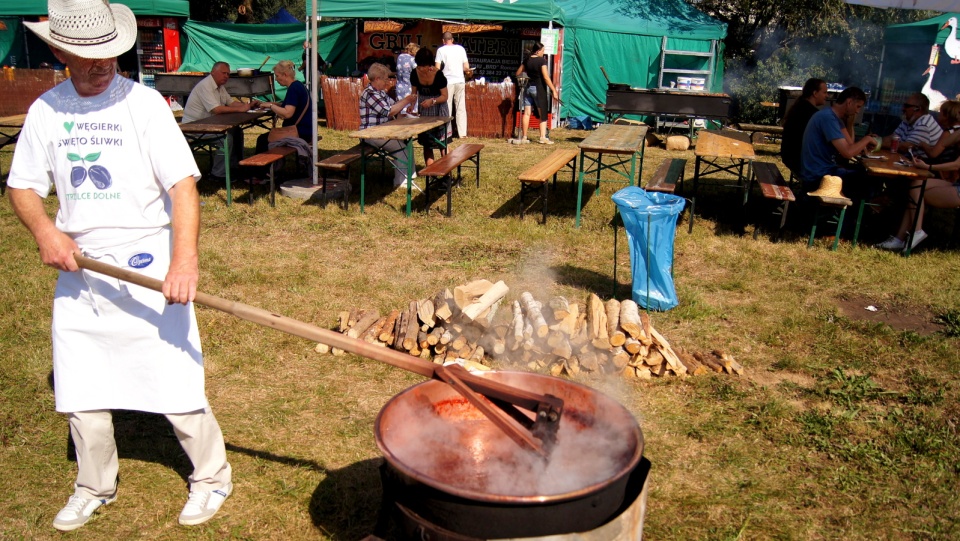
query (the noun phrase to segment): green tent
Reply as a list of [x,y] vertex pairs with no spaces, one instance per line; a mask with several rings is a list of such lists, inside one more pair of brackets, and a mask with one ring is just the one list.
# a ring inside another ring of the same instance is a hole
[[[111,3],[123,4],[129,7],[136,15],[153,16],[189,17],[189,4],[187,0],[112,0]],[[8,0],[0,3],[0,17],[13,16],[47,16],[47,0]]]
[[[319,8],[321,17],[376,19],[421,19],[427,16],[434,19],[479,22],[519,21],[548,23],[564,28],[562,90],[565,104],[561,110],[561,117],[588,115],[599,121],[602,117],[596,104],[605,102],[606,82],[599,68],[603,65],[612,81],[646,88],[657,87],[663,37],[667,38],[667,49],[706,53],[714,43],[715,75],[708,90],[717,92],[722,90],[722,40],[726,35],[726,25],[700,12],[682,0],[597,0],[590,2],[579,0],[450,0],[425,7],[422,0],[323,0]],[[678,69],[707,69],[711,59],[700,57],[682,57],[679,64],[667,66]]]
[[[188,38],[180,71],[209,71],[215,61],[227,61],[232,68],[243,67],[257,68],[268,55],[269,60],[262,69],[268,70],[281,60],[289,60],[300,66],[306,32],[304,24],[246,24],[210,23],[188,20],[182,28]],[[318,39],[318,50],[325,60],[344,72],[349,71],[355,63],[354,29],[352,24],[343,22],[321,24]],[[285,89],[278,85],[278,95],[285,96]],[[304,80],[298,71],[297,79]]]
[[[960,92],[960,64],[953,64],[944,50],[944,46],[952,31],[947,23],[951,18],[960,19],[960,13],[949,13],[917,22],[893,25],[886,27],[884,35],[884,57],[880,69],[880,76],[878,82],[882,88],[883,80],[893,80],[897,91],[916,92],[929,85],[928,94],[939,93],[950,100]],[[932,74],[929,70],[932,45],[939,45],[939,57]],[[899,115],[899,109],[891,112]]]

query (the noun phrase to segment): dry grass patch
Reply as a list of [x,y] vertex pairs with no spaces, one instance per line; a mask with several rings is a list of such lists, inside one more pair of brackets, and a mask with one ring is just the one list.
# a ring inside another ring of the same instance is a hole
[[[950,232],[933,229],[929,247],[908,258],[842,242],[840,250],[807,249],[802,227],[779,243],[751,239],[754,225],[769,227],[768,211],[749,207],[744,218],[735,193],[704,186],[692,236],[684,214],[676,240],[674,269],[681,306],[653,317],[654,325],[673,343],[693,350],[726,349],[747,369],[745,377],[715,376],[643,383],[596,375],[577,378],[621,400],[640,421],[652,467],[647,530],[650,539],[950,539],[958,537],[960,462],[957,338],[945,332],[958,326],[958,256],[937,242]],[[504,280],[511,288],[510,301],[527,289],[538,299],[560,294],[572,299],[629,295],[629,262],[621,230],[618,284],[613,281],[612,185],[604,184],[599,195],[586,189],[582,228],[573,228],[576,197],[562,175],[545,226],[535,214],[518,219],[516,175],[554,148],[477,139],[484,144],[481,187],[468,180],[454,195],[454,216],[446,219],[435,210],[446,202],[414,200],[414,216],[403,217],[404,200],[377,172],[369,175],[366,212],[360,215],[355,190],[348,211],[280,197],[272,209],[260,191],[252,206],[240,187],[228,209],[223,189],[202,181],[201,290],[325,327],[333,326],[338,311],[358,306],[386,311],[473,279]],[[372,434],[374,419],[386,401],[421,378],[365,359],[315,354],[311,343],[202,307],[198,312],[207,365],[207,393],[224,431],[237,489],[216,519],[198,528],[179,528],[175,518],[185,499],[188,465],[163,418],[136,414],[120,415],[121,499],[72,536],[77,539],[359,539],[372,531],[380,501],[378,453]],[[76,465],[68,458],[66,423],[54,410],[50,386],[49,306],[56,273],[39,265],[35,246],[4,200],[0,204],[0,306],[0,466],[7,490],[0,492],[0,539],[58,539],[49,523],[69,493]],[[837,300],[861,298],[892,306],[916,307],[944,320],[943,332],[923,334],[845,315]],[[322,156],[355,144],[343,134],[323,129]],[[643,178],[648,178],[667,152],[651,147],[645,155]],[[554,131],[558,145],[573,146],[584,132]],[[10,155],[0,153],[4,172]]]

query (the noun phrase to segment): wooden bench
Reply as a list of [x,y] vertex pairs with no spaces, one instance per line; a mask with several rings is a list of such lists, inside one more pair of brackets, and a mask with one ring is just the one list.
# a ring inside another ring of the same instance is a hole
[[[442,157],[417,173],[424,178],[424,194],[429,206],[431,186],[439,182],[443,182],[447,192],[447,217],[452,216],[452,189],[454,184],[459,184],[461,180],[461,168],[465,162],[471,161],[476,171],[476,186],[480,187],[480,152],[484,148],[484,144],[464,144],[454,149],[450,150]],[[452,170],[457,169],[457,178],[455,183],[451,175]]]
[[644,188],[647,191],[670,193],[674,193],[678,184],[682,187],[685,173],[686,160],[679,158],[665,158],[661,164],[655,172]]
[[[276,187],[275,182],[274,163],[283,159],[289,155],[298,153],[296,148],[285,146],[271,148],[266,151],[244,159],[239,162],[239,165],[247,167],[266,167],[268,172],[270,203],[271,207],[275,207],[275,195]],[[253,186],[251,183],[248,193],[251,205],[253,202]]]
[[557,173],[567,165],[571,170],[571,183],[576,186],[576,160],[579,154],[579,148],[562,148],[556,150],[532,167],[526,170],[518,176],[521,186],[519,198],[520,206],[520,218],[523,219],[525,211],[524,196],[528,193],[543,191],[542,198],[542,208],[543,224],[547,221],[549,182],[552,178],[554,188],[556,188]]
[[[318,162],[317,165],[321,172],[322,185],[321,190],[322,201],[324,206],[326,203],[328,175],[333,175],[341,182],[349,182],[349,166],[361,158],[361,150],[364,143],[360,143],[352,147]],[[343,199],[342,205],[345,211],[348,204],[348,196],[349,190],[343,190]]]
[[770,134],[778,137],[782,137],[784,129],[782,126],[776,125],[764,125],[743,123],[739,123],[736,127],[740,130],[749,133],[751,142],[755,143],[754,135],[757,133]]
[[[762,195],[767,199],[771,199],[779,202],[773,214],[781,217],[779,227],[776,238],[779,239],[785,225],[790,202],[796,201],[795,195],[784,179],[776,164],[771,162],[753,162],[753,182],[759,184]],[[754,229],[754,239],[758,236],[759,228]]]

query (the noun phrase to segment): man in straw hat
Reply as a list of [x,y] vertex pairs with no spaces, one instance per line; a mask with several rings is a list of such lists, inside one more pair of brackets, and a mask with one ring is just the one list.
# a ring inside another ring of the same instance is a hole
[[[124,5],[111,5],[105,0],[48,0],[49,21],[25,24],[51,47],[55,56],[69,67],[72,77],[42,95],[30,108],[14,156],[8,181],[11,203],[18,217],[34,236],[43,263],[60,270],[53,306],[52,335],[56,410],[66,415],[76,450],[78,473],[69,501],[52,522],[59,531],[82,527],[99,507],[117,499],[118,461],[111,412],[112,408],[165,414],[193,465],[188,502],[179,517],[180,524],[200,524],[213,516],[233,489],[221,430],[205,398],[203,360],[193,305],[198,283],[199,196],[195,184],[200,175],[191,153],[165,101],[157,92],[117,75],[116,57],[133,47],[137,29],[133,12]],[[163,280],[162,294],[79,269],[74,254],[80,254]],[[42,200],[54,185],[61,205],[54,222],[46,215]]]
[[855,142],[847,131],[845,119],[850,116],[858,114],[867,99],[865,94],[859,87],[849,87],[841,92],[834,104],[819,111],[812,116],[804,132],[801,151],[801,177],[806,191],[813,190],[825,175],[840,176],[844,182],[844,189],[850,192],[862,191],[863,187],[853,187],[850,183],[855,183],[862,175],[862,171],[846,167],[838,162],[838,158],[849,160],[863,152],[877,146],[877,137],[872,135],[862,138],[859,142]]

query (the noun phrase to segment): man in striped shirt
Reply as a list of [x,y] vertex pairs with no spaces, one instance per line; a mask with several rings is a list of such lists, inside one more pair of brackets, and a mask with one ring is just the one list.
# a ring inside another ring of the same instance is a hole
[[920,157],[927,156],[920,143],[925,143],[931,146],[936,144],[942,135],[942,130],[937,122],[929,112],[929,100],[923,93],[915,93],[908,96],[903,105],[902,121],[893,134],[883,138],[883,148],[889,148],[894,136],[899,136],[900,142],[898,151],[903,152],[909,149],[913,149],[915,154]]

